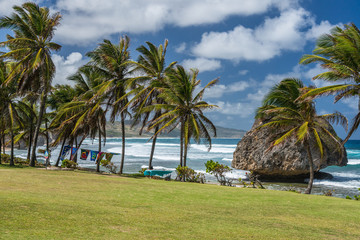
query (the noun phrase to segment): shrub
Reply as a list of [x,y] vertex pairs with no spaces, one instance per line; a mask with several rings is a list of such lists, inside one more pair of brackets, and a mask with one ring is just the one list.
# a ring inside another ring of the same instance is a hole
[[141,174],[145,174],[143,173],[148,169],[146,168],[140,168],[142,169],[138,172]]
[[66,159],[62,161],[61,167],[64,168],[76,168],[78,164],[76,162]]
[[109,160],[104,159],[100,161],[101,166],[103,166],[108,169],[110,173],[112,173],[116,174],[117,172],[117,166],[113,165],[115,164]]
[[205,183],[205,175],[201,173],[198,173],[194,170],[188,167],[187,166],[183,167],[179,165],[176,169],[177,177],[177,179],[184,181],[201,183]]
[[[27,159],[20,158],[18,157],[14,157],[14,163],[17,164],[21,164],[19,165],[25,164],[29,164],[29,160]],[[1,159],[2,163],[9,163],[10,161],[10,155],[8,154],[1,154]]]
[[226,186],[232,186],[232,181],[234,180],[225,177],[225,175],[227,172],[231,172],[231,169],[226,165],[220,164],[217,162],[212,161],[214,160],[210,160],[205,163],[206,171],[206,172],[211,174],[215,176],[220,185]]
[[259,178],[259,175],[257,175],[251,171],[248,173],[245,174],[247,175],[250,182],[250,186],[251,184],[253,188],[257,188],[264,189],[264,188],[261,182],[258,178]]
[[329,190],[322,193],[324,194],[322,195],[327,196],[333,196],[333,193],[336,191],[332,190]]

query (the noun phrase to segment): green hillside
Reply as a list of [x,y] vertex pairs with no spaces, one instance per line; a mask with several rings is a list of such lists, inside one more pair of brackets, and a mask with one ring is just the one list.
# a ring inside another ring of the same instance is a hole
[[[227,128],[216,126],[217,132],[217,137],[220,138],[232,138],[239,139],[243,137],[246,132],[245,130],[242,130]],[[107,137],[121,137],[121,126],[120,122],[110,123],[109,121],[107,124]],[[139,133],[140,127],[136,126],[132,128],[130,128],[131,124],[130,121],[126,121],[125,131],[126,133],[126,137],[139,137]],[[164,133],[159,136],[161,137],[179,137],[180,133],[179,129],[174,129],[172,132],[168,133]],[[151,137],[153,133],[145,132],[145,130],[141,136],[142,137]]]

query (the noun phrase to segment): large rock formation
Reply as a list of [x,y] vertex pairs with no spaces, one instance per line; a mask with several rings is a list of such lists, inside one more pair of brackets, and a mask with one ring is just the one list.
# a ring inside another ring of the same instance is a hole
[[[296,136],[292,136],[282,143],[271,148],[273,141],[277,139],[286,129],[256,128],[263,123],[257,120],[251,130],[247,132],[238,144],[233,156],[232,167],[236,169],[249,170],[260,175],[264,179],[290,179],[309,177],[309,166],[307,152],[305,148],[302,144],[297,142]],[[327,141],[323,143],[324,147],[324,154],[321,160],[319,149],[317,146],[315,139],[311,139],[310,144],[313,157],[315,171],[317,171],[331,165],[344,166],[348,163],[345,149],[342,147],[343,155],[338,151],[339,148],[331,141]],[[327,121],[322,124],[336,137],[336,134],[332,127]]]

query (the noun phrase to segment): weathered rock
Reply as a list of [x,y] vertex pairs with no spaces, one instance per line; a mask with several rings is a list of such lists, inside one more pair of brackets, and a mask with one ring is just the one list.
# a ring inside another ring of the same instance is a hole
[[[247,132],[238,144],[233,156],[232,167],[236,169],[249,170],[260,175],[262,179],[295,179],[304,178],[309,176],[309,166],[307,152],[305,148],[301,143],[297,142],[296,136],[290,137],[281,144],[271,147],[274,140],[278,138],[279,134],[284,133],[287,129],[256,128],[263,123],[257,120],[251,130]],[[313,157],[315,171],[318,172],[319,170],[331,165],[344,166],[347,164],[347,157],[345,149],[342,147],[343,155],[337,150],[340,148],[331,141],[327,141],[323,143],[324,147],[324,154],[321,160],[319,149],[316,143],[315,139],[310,139],[311,150]],[[336,134],[332,127],[327,121],[322,124],[336,137]]]

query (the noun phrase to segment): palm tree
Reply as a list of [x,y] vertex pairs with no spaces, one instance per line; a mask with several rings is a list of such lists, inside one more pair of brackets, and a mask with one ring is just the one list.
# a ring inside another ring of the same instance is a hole
[[[153,121],[163,114],[162,109],[157,109],[154,113],[148,112],[141,112],[142,108],[154,104],[159,104],[164,103],[162,99],[157,97],[160,93],[159,89],[164,83],[165,74],[177,63],[173,62],[166,66],[165,59],[166,51],[169,40],[165,40],[164,45],[160,45],[157,48],[154,44],[147,42],[148,47],[143,45],[136,49],[142,54],[138,58],[137,62],[133,62],[136,66],[135,71],[139,71],[145,75],[143,78],[137,78],[141,81],[141,85],[136,89],[138,92],[131,101],[133,102],[132,109],[136,113],[134,116],[134,123],[137,123],[139,118],[142,118],[141,122],[140,135],[145,127],[148,126],[149,122]],[[153,138],[151,151],[149,159],[149,169],[152,169],[152,161],[155,149],[156,140],[158,139],[156,134]],[[160,126],[158,124],[153,131],[158,132]]]
[[358,112],[355,116],[351,127],[346,138],[344,139],[343,144],[349,139],[359,126],[360,122],[360,30],[353,24],[348,25],[344,25],[344,29],[336,27],[331,30],[330,34],[326,34],[319,37],[312,55],[304,55],[300,61],[301,64],[320,63],[322,67],[329,71],[314,76],[313,79],[322,79],[332,83],[335,83],[339,81],[345,81],[348,83],[344,83],[313,89],[306,93],[303,98],[315,96],[319,96],[332,94],[336,93],[335,103],[341,99],[352,97],[358,97]]
[[[59,113],[60,109],[63,105],[72,101],[77,95],[75,89],[69,85],[61,85],[57,84],[52,90],[49,96],[48,100],[48,104],[49,108],[53,110],[54,112]],[[62,128],[59,130],[60,123],[66,120],[69,116],[64,116],[64,118],[56,124],[55,121],[51,122],[49,128],[54,129],[53,132],[57,134],[55,140],[52,144],[52,146],[56,146],[60,142],[62,142],[57,160],[54,166],[58,166],[64,146],[67,139],[68,141],[73,128],[74,127],[68,124],[66,128]],[[52,119],[54,120],[56,116]]]
[[51,51],[56,50],[60,50],[61,46],[51,41],[54,35],[54,31],[59,24],[61,17],[60,13],[55,13],[50,16],[50,10],[45,7],[40,7],[34,3],[28,2],[21,6],[13,6],[15,12],[9,17],[4,17],[0,18],[0,28],[11,28],[14,32],[14,37],[7,34],[7,41],[0,43],[0,45],[8,47],[10,51],[1,55],[0,57],[8,59],[17,62],[6,82],[17,81],[18,85],[18,93],[23,94],[29,90],[36,92],[41,93],[40,105],[38,117],[33,139],[32,155],[30,165],[35,167],[37,141],[44,112],[47,95],[51,87],[51,82],[55,72],[55,66],[51,58]]
[[32,139],[34,131],[34,127],[32,127],[36,124],[37,118],[36,112],[36,108],[35,104],[30,103],[30,102],[23,99],[23,100],[18,102],[18,106],[21,110],[19,113],[20,117],[22,120],[23,124],[23,128],[18,129],[19,134],[15,136],[14,141],[16,143],[21,140],[25,142],[26,143],[28,148],[27,159],[30,160],[32,143]]
[[120,114],[122,134],[122,153],[119,174],[123,173],[124,160],[125,156],[125,119],[128,114],[126,107],[128,103],[128,100],[126,90],[129,86],[129,82],[133,83],[132,79],[129,74],[131,72],[130,65],[131,67],[130,59],[129,44],[130,40],[127,36],[120,38],[119,44],[112,44],[109,40],[105,40],[93,51],[88,53],[87,56],[91,58],[90,65],[94,67],[97,72],[102,75],[104,82],[101,86],[96,96],[106,96],[106,103],[109,108],[111,106],[110,121],[114,122],[117,116]]
[[284,130],[273,143],[273,147],[282,143],[290,137],[295,135],[298,141],[304,145],[307,152],[307,159],[309,163],[310,179],[305,193],[310,194],[311,192],[314,177],[313,154],[310,147],[311,143],[315,141],[322,160],[323,154],[323,143],[332,143],[338,151],[342,152],[342,146],[338,138],[325,127],[326,121],[340,123],[347,129],[347,119],[339,113],[320,115],[316,115],[315,104],[312,99],[301,100],[299,97],[312,89],[304,86],[300,80],[291,78],[282,80],[281,82],[273,87],[263,101],[263,105],[258,109],[256,117],[262,120],[263,123],[259,128],[267,127],[280,129]]
[[1,103],[0,108],[0,112],[2,121],[7,128],[10,135],[11,151],[10,162],[10,166],[14,166],[14,140],[15,132],[16,125],[23,127],[23,124],[19,115],[18,97],[16,93],[16,86],[14,81],[10,84],[6,85],[4,83],[6,80],[7,75],[11,70],[13,66],[10,63],[6,64],[2,61],[0,61],[0,101]]
[[161,126],[159,130],[155,132],[154,136],[165,130],[171,131],[179,125],[180,125],[180,166],[186,166],[187,153],[191,137],[195,140],[196,143],[200,143],[203,137],[204,142],[208,145],[208,150],[211,150],[211,132],[215,138],[216,136],[216,129],[212,122],[204,115],[203,111],[217,107],[216,105],[212,105],[202,100],[205,90],[218,82],[218,79],[215,79],[210,82],[196,94],[197,88],[200,84],[200,80],[197,79],[198,71],[193,69],[189,74],[182,66],[178,65],[170,71],[165,79],[165,84],[160,90],[159,98],[163,99],[164,103],[155,104],[144,107],[142,111],[157,111],[162,109],[166,111],[160,116],[154,120],[153,120],[149,129],[153,129],[157,126]]
[[[65,132],[69,134],[68,136],[58,135],[66,138],[70,137],[75,140],[79,136],[83,135],[80,143],[75,147],[79,148],[81,145],[83,140],[88,136],[94,139],[97,134],[99,138],[99,153],[101,150],[101,140],[103,135],[105,143],[106,137],[106,133],[105,129],[106,125],[106,110],[102,109],[105,104],[103,100],[105,96],[95,96],[103,82],[102,76],[91,66],[85,65],[78,70],[75,74],[71,75],[68,79],[76,83],[74,90],[76,97],[70,102],[64,104],[60,107],[56,116],[51,126],[58,126],[58,131],[61,133]],[[99,171],[100,163],[98,160],[97,165],[97,171]]]

